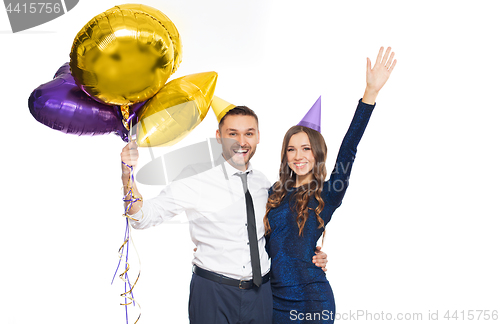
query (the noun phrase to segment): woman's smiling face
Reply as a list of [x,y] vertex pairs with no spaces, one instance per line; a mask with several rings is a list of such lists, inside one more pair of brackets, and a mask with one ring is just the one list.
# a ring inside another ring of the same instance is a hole
[[311,170],[313,169],[315,162],[314,156],[309,139],[308,135],[304,132],[299,132],[291,137],[287,147],[287,156],[288,166],[297,174],[299,178],[302,178],[300,182],[307,182],[308,178],[312,176]]

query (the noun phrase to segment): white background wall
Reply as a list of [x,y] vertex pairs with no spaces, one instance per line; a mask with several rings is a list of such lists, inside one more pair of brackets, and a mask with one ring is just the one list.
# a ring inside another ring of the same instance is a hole
[[[218,71],[217,96],[252,108],[260,115],[261,142],[252,163],[273,181],[277,178],[281,139],[288,127],[297,123],[321,94],[323,101],[323,133],[329,146],[328,169],[333,167],[337,150],[364,89],[366,56],[374,60],[380,46],[392,46],[399,62],[378,99],[375,111],[359,147],[349,189],[343,203],[329,224],[324,249],[330,255],[327,275],[333,289],[339,315],[363,311],[375,314],[423,313],[422,323],[428,322],[428,313],[438,311],[440,321],[447,310],[475,310],[500,310],[499,214],[498,203],[500,181],[498,143],[500,52],[498,33],[500,25],[497,1],[254,1],[153,0],[142,2],[165,12],[176,24],[184,44],[184,60],[173,78],[197,72]],[[0,81],[1,114],[3,121],[1,171],[2,221],[0,227],[0,306],[2,323],[125,323],[121,283],[109,285],[118,260],[117,251],[122,242],[125,223],[122,214],[119,154],[124,144],[116,135],[80,137],[59,133],[35,121],[28,109],[27,100],[32,90],[50,80],[60,65],[68,61],[74,35],[94,16],[119,3],[107,0],[96,1],[82,0],[73,10],[52,22],[12,35],[5,11],[0,9],[1,76]],[[142,307],[141,323],[188,323],[187,310],[193,244],[190,239],[186,219],[180,216],[178,222],[132,233],[143,265],[135,295]],[[210,111],[205,121],[174,149],[215,136],[216,119]],[[162,187],[140,186],[141,193],[148,198],[157,195]],[[148,149],[140,149],[142,165],[152,160]],[[139,269],[139,261],[132,259],[132,275]],[[153,150],[156,157],[173,148]],[[365,322],[366,316],[341,322]],[[130,310],[133,324],[137,310]]]

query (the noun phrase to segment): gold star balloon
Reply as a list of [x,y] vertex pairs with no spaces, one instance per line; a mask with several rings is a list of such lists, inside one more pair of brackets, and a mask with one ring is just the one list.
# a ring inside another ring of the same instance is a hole
[[183,138],[201,122],[205,118],[211,103],[214,93],[217,77],[217,72],[205,72],[184,76],[168,82],[161,90],[142,107],[138,114],[137,135],[137,143],[139,147],[152,146],[167,146],[175,144]]
[[96,16],[87,23],[75,37],[70,55],[71,72],[76,82],[80,88],[97,101],[108,104],[126,106],[149,99],[163,87],[170,76],[179,65],[182,57],[182,47],[179,35],[176,28],[167,16],[156,9],[144,5],[134,4],[116,6]]

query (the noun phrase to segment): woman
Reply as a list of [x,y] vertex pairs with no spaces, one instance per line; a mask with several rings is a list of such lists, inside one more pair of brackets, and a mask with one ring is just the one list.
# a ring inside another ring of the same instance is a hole
[[325,166],[327,148],[323,137],[318,131],[302,126],[294,126],[289,129],[283,140],[280,179],[270,188],[265,219],[267,246],[268,253],[272,260],[271,269],[271,280],[273,295],[273,323],[333,323],[335,316],[335,305],[333,293],[323,270],[310,263],[317,241],[323,233],[334,211],[340,206],[347,187],[348,181],[358,144],[369,121],[378,93],[388,79],[396,63],[390,46],[383,56],[383,47],[379,52],[373,70],[368,57],[366,77],[367,83],[363,98],[360,100],[351,124],[339,150],[335,167],[328,181],[325,181],[327,172]]

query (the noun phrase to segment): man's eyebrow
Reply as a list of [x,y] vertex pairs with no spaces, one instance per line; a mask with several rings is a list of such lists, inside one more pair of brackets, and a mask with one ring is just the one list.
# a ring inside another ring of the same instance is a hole
[[[236,132],[240,130],[236,129],[228,128],[227,131]],[[246,131],[255,131],[255,128],[247,128],[249,129],[245,130]]]

